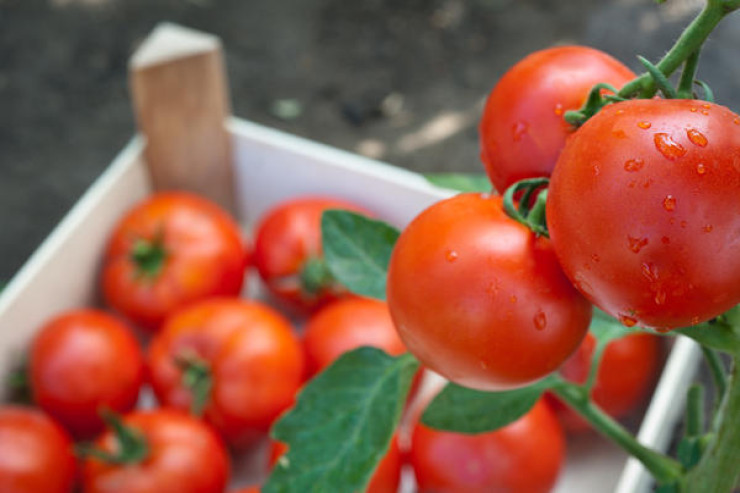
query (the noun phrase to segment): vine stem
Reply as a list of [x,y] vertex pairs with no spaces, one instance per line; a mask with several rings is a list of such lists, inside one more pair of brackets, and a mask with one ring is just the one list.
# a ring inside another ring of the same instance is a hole
[[[669,76],[675,72],[693,53],[697,52],[713,30],[726,15],[740,7],[740,0],[709,0],[701,12],[684,31],[665,56],[655,65],[665,76]],[[639,93],[641,97],[648,98],[652,97],[656,91],[656,85],[649,73],[644,73],[624,86],[617,95],[621,97],[630,97]]]
[[719,409],[712,434],[700,461],[687,475],[685,481],[685,492],[701,491],[721,493],[734,491],[740,480],[740,418],[740,366],[738,360],[740,353],[734,355],[734,359],[731,373],[727,382],[727,388]]
[[649,448],[639,443],[634,436],[617,422],[592,403],[588,397],[588,392],[584,387],[563,381],[561,381],[551,389],[555,394],[583,417],[598,431],[610,439],[640,461],[645,467],[659,482],[671,484],[683,478],[683,467],[679,462],[667,456]]

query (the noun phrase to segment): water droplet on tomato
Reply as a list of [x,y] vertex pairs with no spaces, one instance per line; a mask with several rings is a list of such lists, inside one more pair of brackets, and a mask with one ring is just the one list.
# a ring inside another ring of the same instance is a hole
[[654,264],[650,263],[643,263],[641,266],[641,270],[643,275],[648,281],[652,283],[657,282],[659,278],[657,269]]
[[702,107],[706,109],[711,109],[711,105],[707,103],[703,104],[702,103]]
[[662,305],[665,303],[666,299],[666,292],[661,290],[658,290],[655,294],[654,298],[654,302],[658,305]]
[[702,110],[701,113],[706,116],[709,115],[709,111],[707,110]]
[[545,329],[547,325],[547,321],[546,314],[540,310],[536,314],[533,319],[535,328],[540,331]]
[[517,297],[515,295],[511,295],[513,296],[510,296],[510,301],[512,304],[517,302]]
[[642,248],[648,243],[648,238],[636,238],[628,235],[627,240],[628,238],[629,249],[635,253],[639,253]]
[[629,172],[635,172],[640,170],[644,165],[644,160],[639,158],[634,158],[626,161],[624,165],[624,169]]
[[452,262],[456,261],[458,257],[458,253],[456,251],[452,250],[448,250],[446,254],[446,259],[448,262]]
[[600,258],[598,254],[595,253],[591,255],[592,260],[597,263],[600,261]]
[[637,323],[637,319],[628,315],[620,314],[619,316],[619,320],[624,326],[628,327],[632,327],[636,325]]
[[657,327],[659,328],[655,328],[655,329],[658,333],[665,334],[671,331],[673,329],[666,327]]
[[700,147],[705,147],[708,142],[706,136],[699,131],[695,129],[687,129],[687,136],[690,141],[694,144]]
[[707,166],[702,163],[698,163],[696,167],[696,170],[699,175],[703,175],[706,174],[707,170]]
[[555,106],[554,111],[555,115],[560,116],[564,113],[564,109],[562,104],[558,103]]
[[663,206],[665,210],[670,212],[674,210],[676,206],[676,199],[672,195],[668,195],[664,198],[663,202]]
[[521,121],[514,124],[512,128],[513,140],[516,142],[520,141],[524,135],[528,132],[529,125],[525,122]]
[[737,125],[740,125],[740,118],[736,118],[732,121]]
[[708,224],[704,226],[703,229],[706,233],[710,233],[713,229],[713,226],[710,224]]
[[624,114],[624,110],[622,109],[618,109],[616,112],[617,115],[621,115]]
[[614,137],[621,139],[623,139],[627,137],[626,133],[623,130],[619,129],[614,131],[613,132]]
[[691,320],[691,325],[697,325],[699,323],[700,319],[698,316],[693,316]]
[[693,112],[697,112],[698,110],[698,108],[694,107],[690,108],[690,111]]
[[670,160],[675,160],[685,155],[687,151],[680,143],[674,141],[671,136],[665,133],[656,133],[654,137],[654,144],[658,151],[666,158]]
[[637,123],[637,126],[642,129],[647,129],[651,128],[652,124],[650,122],[644,121],[642,121]]

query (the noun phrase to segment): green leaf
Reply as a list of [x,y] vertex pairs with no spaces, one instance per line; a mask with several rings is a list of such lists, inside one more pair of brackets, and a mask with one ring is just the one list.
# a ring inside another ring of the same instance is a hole
[[412,380],[419,366],[418,361],[408,353],[395,358],[376,348],[364,347],[343,355],[331,366],[308,383],[299,395],[296,406],[275,425],[272,431],[273,438],[288,444],[288,452],[278,462],[262,491],[266,493],[349,492],[364,491],[378,463],[386,453],[401,416]]
[[384,300],[385,296],[387,271],[391,253],[400,232],[384,222],[370,219],[357,213],[340,210],[328,210],[322,216],[322,239],[324,255],[331,273],[337,281],[358,295]]
[[552,384],[554,380],[547,378],[529,386],[514,390],[499,392],[485,392],[469,389],[450,382],[436,397],[427,408],[422,417],[422,423],[433,428],[460,433],[475,434],[493,431],[514,422],[529,411],[539,399],[544,391]]
[[489,178],[483,174],[461,173],[430,173],[423,176],[434,185],[439,187],[446,188],[462,192],[492,192],[492,185]]

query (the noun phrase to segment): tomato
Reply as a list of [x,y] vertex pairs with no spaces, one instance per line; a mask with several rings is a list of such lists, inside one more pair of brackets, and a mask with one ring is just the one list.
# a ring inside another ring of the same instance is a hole
[[72,440],[62,428],[43,413],[34,409],[5,405],[0,408],[0,473],[0,490],[4,493],[68,493],[73,490],[76,472],[76,460],[73,453]]
[[666,330],[699,323],[717,316],[740,302],[740,257],[737,250],[740,230],[740,117],[723,107],[700,100],[630,100],[608,106],[584,124],[569,140],[553,173],[547,204],[547,221],[553,244],[565,272],[579,289],[595,304],[628,326],[638,325]]
[[[398,490],[403,462],[400,447],[398,441],[398,435],[394,435],[385,456],[380,461],[371,478],[365,493],[394,493]],[[272,468],[288,448],[284,443],[271,440],[269,454],[269,466]]]
[[501,198],[482,194],[461,194],[433,205],[418,216],[402,233],[392,253],[388,273],[387,298],[393,320],[406,347],[426,366],[458,384],[482,390],[498,390],[526,385],[557,369],[576,349],[585,335],[591,316],[591,306],[570,283],[561,271],[548,238],[535,236],[529,229],[509,218],[503,210]]
[[275,297],[283,301],[289,306],[303,310],[312,310],[344,293],[345,289],[330,278],[322,277],[328,272],[322,267],[321,218],[323,212],[330,209],[341,209],[362,212],[358,206],[348,202],[326,197],[303,197],[280,203],[265,214],[256,228],[253,262],[266,286]]
[[63,313],[43,326],[34,340],[29,354],[29,377],[35,402],[78,438],[92,438],[105,427],[98,412],[102,409],[108,409],[119,412],[127,412],[135,407],[145,374],[144,359],[138,344],[131,331],[124,323],[102,311],[89,309],[81,309]]
[[430,492],[439,493],[451,492],[484,493],[495,491],[504,491],[533,493],[550,491],[555,485],[564,460],[565,450],[565,441],[562,429],[555,416],[542,399],[526,414],[518,420],[496,431],[471,435],[435,430],[417,422],[413,428],[411,448],[409,455],[420,493]]
[[550,175],[567,138],[574,128],[563,119],[566,111],[579,109],[587,98],[591,88],[598,83],[610,83],[618,89],[635,77],[634,73],[614,58],[598,50],[582,46],[562,46],[541,50],[528,56],[509,69],[494,87],[488,98],[479,128],[481,158],[494,187],[501,193],[512,184],[522,179]]
[[256,486],[250,486],[252,487],[247,487],[237,490],[236,490],[232,493],[260,493],[260,488]]
[[186,410],[193,405],[193,392],[183,384],[183,369],[180,361],[186,359],[197,364],[210,382],[206,395],[204,416],[229,443],[236,446],[247,445],[266,432],[276,417],[293,404],[295,395],[303,382],[304,372],[304,357],[300,343],[287,320],[272,309],[257,302],[235,299],[210,299],[190,306],[172,315],[153,339],[149,348],[147,360],[152,386],[159,401],[164,405]]
[[[159,410],[131,413],[122,419],[123,424],[145,447],[145,452],[124,463],[109,463],[91,456],[87,457],[83,465],[83,493],[158,493],[168,491],[182,493],[222,493],[227,485],[230,467],[228,454],[222,442],[207,424],[183,413],[172,410]],[[96,448],[111,454],[119,454],[126,449],[119,437],[112,431],[108,431],[96,441]]]
[[393,324],[387,304],[382,301],[367,298],[352,297],[330,303],[321,309],[310,318],[306,327],[303,341],[310,373],[318,373],[330,365],[342,354],[362,346],[370,346],[382,349],[389,354],[395,356],[405,353],[406,349]]
[[[647,333],[633,333],[611,341],[604,350],[591,393],[591,400],[608,414],[617,419],[626,417],[640,405],[649,392],[658,373],[661,357],[660,337]],[[591,366],[591,361],[596,344],[595,338],[589,333],[577,351],[558,371],[567,380],[582,384],[586,382]],[[573,432],[584,431],[590,427],[586,421],[564,404],[548,394],[553,406],[566,429]]]
[[102,276],[102,286],[105,299],[110,306],[144,328],[156,330],[169,313],[192,302],[211,296],[239,295],[241,289],[248,256],[246,247],[238,226],[227,213],[214,204],[193,194],[182,192],[161,192],[152,196],[129,211],[116,226],[108,243]]

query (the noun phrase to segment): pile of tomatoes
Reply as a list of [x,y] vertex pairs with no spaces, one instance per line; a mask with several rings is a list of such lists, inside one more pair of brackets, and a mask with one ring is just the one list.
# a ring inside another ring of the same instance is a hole
[[[560,47],[534,53],[512,68],[492,90],[480,125],[482,158],[494,188],[501,193],[518,179],[552,175],[546,210],[550,239],[511,219],[498,194],[466,193],[438,203],[421,213],[400,235],[388,268],[388,302],[354,296],[335,280],[322,257],[320,217],[326,209],[347,209],[373,215],[355,204],[324,197],[301,197],[276,205],[258,223],[250,246],[233,218],[210,202],[185,192],[159,192],[132,209],[114,228],[102,261],[100,284],[104,308],[84,308],[62,313],[40,328],[28,352],[28,380],[35,407],[0,406],[0,492],[31,492],[223,492],[228,488],[232,468],[230,452],[259,448],[275,420],[291,406],[303,385],[346,351],[368,344],[395,356],[410,350],[426,367],[459,384],[484,391],[522,387],[558,370],[565,379],[584,383],[590,372],[595,342],[587,333],[594,304],[626,324],[668,330],[709,320],[740,301],[740,258],[731,247],[740,237],[740,154],[725,151],[740,148],[740,119],[724,107],[696,101],[651,99],[611,103],[577,130],[562,119],[565,111],[579,109],[594,84],[605,82],[618,88],[634,78],[634,73],[604,53],[584,47]],[[403,463],[412,465],[420,491],[547,491],[555,485],[565,454],[564,430],[585,429],[585,423],[549,395],[519,420],[495,432],[472,436],[434,430],[418,422],[418,406],[409,406],[409,428],[400,430],[369,484],[369,492],[397,491]],[[650,389],[660,358],[660,346],[654,334],[628,334],[606,346],[592,391],[593,400],[616,418],[630,413]],[[240,296],[250,269],[256,270],[270,297],[269,303]],[[281,460],[285,445],[272,441],[265,464]],[[144,389],[151,390],[158,406],[136,409]]]

